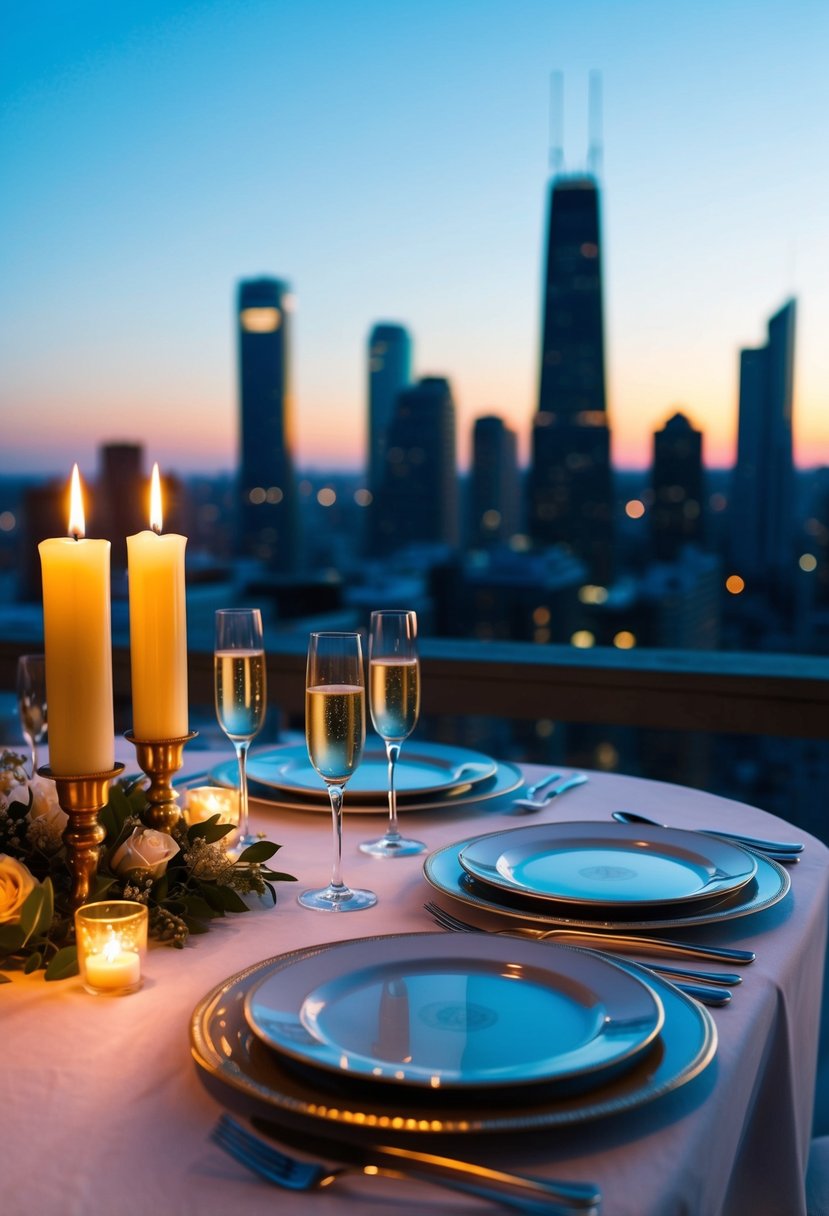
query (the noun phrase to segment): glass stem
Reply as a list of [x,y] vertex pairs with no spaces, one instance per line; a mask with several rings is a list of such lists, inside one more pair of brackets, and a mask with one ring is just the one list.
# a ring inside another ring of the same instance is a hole
[[239,841],[243,842],[249,835],[248,812],[248,793],[246,763],[247,755],[250,744],[250,740],[234,741],[238,761],[239,773]]
[[344,789],[344,784],[336,784],[332,783],[328,785],[328,789],[332,812],[333,850],[333,857],[331,887],[341,891],[345,888],[342,877],[342,808]]
[[397,813],[397,794],[395,784],[395,769],[402,745],[397,742],[386,741],[385,745],[388,762],[388,794],[389,816],[386,840],[395,840],[399,838],[399,833]]

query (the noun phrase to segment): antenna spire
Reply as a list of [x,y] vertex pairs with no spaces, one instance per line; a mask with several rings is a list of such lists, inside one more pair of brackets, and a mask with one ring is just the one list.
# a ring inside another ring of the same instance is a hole
[[591,175],[598,178],[601,172],[602,162],[602,81],[601,74],[597,71],[591,71],[589,75],[588,92],[589,139],[588,156],[588,170]]
[[549,158],[551,171],[555,175],[561,172],[563,165],[563,113],[564,105],[563,82],[563,75],[561,71],[555,71],[550,73],[550,91],[549,136],[550,141]]

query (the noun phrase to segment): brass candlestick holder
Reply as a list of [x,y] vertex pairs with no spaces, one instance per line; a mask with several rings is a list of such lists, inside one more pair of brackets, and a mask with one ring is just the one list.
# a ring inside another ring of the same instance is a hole
[[127,731],[124,737],[135,746],[138,764],[151,781],[147,795],[148,803],[141,816],[144,826],[168,833],[181,821],[181,811],[177,803],[178,794],[172,785],[172,775],[182,767],[183,749],[186,744],[197,736],[198,732],[191,732],[184,736],[162,740],[138,740],[132,731]]
[[117,763],[110,771],[81,775],[57,776],[48,765],[38,768],[39,775],[54,780],[59,804],[66,813],[69,821],[63,835],[68,865],[72,878],[71,906],[74,910],[89,901],[93,879],[96,875],[101,844],[106,835],[98,820],[98,812],[106,804],[110,782],[123,772],[124,764]]

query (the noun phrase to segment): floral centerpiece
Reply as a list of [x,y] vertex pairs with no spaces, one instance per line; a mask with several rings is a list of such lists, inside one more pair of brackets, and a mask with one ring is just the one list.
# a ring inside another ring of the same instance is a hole
[[[220,842],[234,827],[219,823],[219,815],[189,826],[182,822],[170,834],[145,827],[139,818],[146,801],[142,778],[137,782],[119,781],[112,786],[109,800],[98,816],[105,833],[92,899],[128,899],[148,905],[150,937],[181,949],[190,935],[207,932],[214,918],[250,910],[243,896],[253,894],[276,901],[275,881],[295,881],[294,876],[270,869],[268,863],[280,846],[264,840],[251,845],[234,860]],[[78,972],[70,894],[71,884],[62,838],[68,817],[58,804],[54,781],[26,774],[22,756],[6,750],[0,756],[0,966],[21,967],[26,974],[43,968],[46,981],[65,978]],[[0,983],[9,978],[0,972]]]

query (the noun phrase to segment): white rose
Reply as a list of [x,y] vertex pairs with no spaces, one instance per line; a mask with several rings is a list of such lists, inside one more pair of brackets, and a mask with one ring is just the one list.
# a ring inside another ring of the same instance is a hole
[[16,923],[19,919],[22,906],[35,884],[35,880],[27,868],[15,859],[7,855],[0,854],[0,924]]
[[179,846],[169,834],[152,829],[137,827],[132,833],[115,851],[110,858],[110,868],[120,876],[126,876],[131,870],[140,869],[147,870],[154,879],[161,877],[165,871],[170,860],[179,850]]
[[26,783],[15,788],[9,793],[9,801],[16,801],[25,805],[29,799],[29,794],[31,790],[32,802],[28,813],[29,827],[29,838],[39,847],[54,850],[58,849],[62,842],[62,837],[68,821],[68,816],[59,805],[55,782],[51,780],[35,776]]

